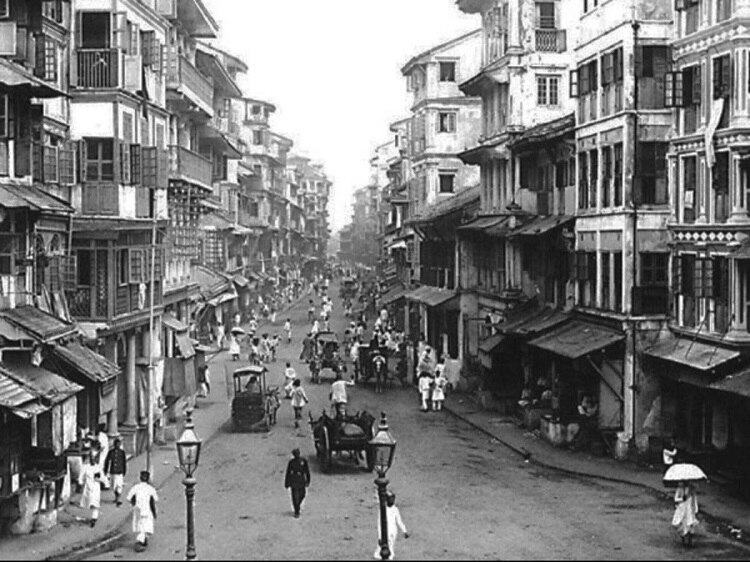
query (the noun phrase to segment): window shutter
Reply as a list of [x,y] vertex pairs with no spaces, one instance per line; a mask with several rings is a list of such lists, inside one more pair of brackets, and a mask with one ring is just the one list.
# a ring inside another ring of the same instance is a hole
[[664,78],[664,106],[668,108],[675,107],[675,78],[678,73],[668,72]]
[[145,281],[144,276],[144,258],[142,249],[131,248],[129,249],[123,249],[122,252],[129,252],[129,273],[128,277],[131,284],[138,284]]
[[79,182],[83,184],[87,182],[87,144],[85,140],[77,141],[78,165],[78,178]]
[[732,61],[731,56],[727,55],[722,57],[721,82],[721,97],[726,98],[731,98],[732,76]]
[[144,187],[155,189],[157,186],[157,147],[141,147],[142,171],[142,180],[141,182]]
[[643,64],[644,50],[642,46],[636,46],[634,52],[634,72],[637,77],[642,77],[643,69]]
[[590,91],[597,91],[599,83],[598,82],[598,61],[595,59],[589,63],[589,77]]
[[602,60],[602,64],[601,83],[602,87],[606,87],[611,81],[612,61],[612,53],[608,53],[603,55]]
[[0,24],[0,55],[7,56],[16,56],[17,50],[17,31],[16,21],[2,21]]
[[569,74],[569,95],[571,98],[575,98],[579,97],[579,89],[578,74],[578,70],[571,70]]
[[672,270],[672,289],[675,294],[682,294],[682,257],[678,255],[673,257]]
[[589,69],[588,65],[583,65],[578,69],[578,73],[580,81],[580,87],[579,94],[584,95],[588,94],[590,90],[589,85]]
[[141,146],[138,144],[130,144],[130,177],[133,185],[141,185],[142,181],[141,166]]
[[156,155],[156,163],[157,167],[156,174],[156,188],[167,189],[168,187],[168,167],[169,163],[167,151],[155,149]]
[[127,14],[124,12],[117,12],[113,14],[112,35],[113,33],[112,42],[113,47],[125,50],[127,49],[128,36],[127,31]]
[[703,284],[701,297],[713,298],[714,294],[714,265],[712,259],[705,259],[701,260],[702,265],[702,280]]
[[121,182],[126,185],[132,185],[131,162],[131,156],[130,149],[131,145],[127,143],[120,143],[120,166]]
[[41,78],[45,79],[45,52],[46,42],[43,34],[36,34],[35,39],[35,48],[34,71],[34,75]]
[[723,76],[722,73],[722,61],[723,57],[713,59],[713,71],[712,75],[713,85],[713,99],[719,99],[722,95],[722,86],[721,81]]
[[700,64],[693,67],[692,72],[692,85],[691,102],[695,105],[701,104],[702,100],[702,89],[701,68]]
[[624,68],[623,51],[622,46],[614,51],[613,62],[615,78],[615,82],[620,82],[623,80]]

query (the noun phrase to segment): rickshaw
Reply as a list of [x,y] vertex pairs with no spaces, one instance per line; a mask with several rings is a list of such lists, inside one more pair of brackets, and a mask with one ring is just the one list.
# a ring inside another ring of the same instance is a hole
[[233,382],[234,396],[231,406],[231,417],[234,431],[255,432],[268,432],[270,428],[269,396],[273,395],[279,389],[269,389],[266,384],[267,367],[260,365],[249,365],[235,370],[233,374]]
[[342,281],[340,286],[339,295],[342,299],[350,299],[350,300],[355,298],[358,290],[357,282],[354,278],[350,277],[345,277]]
[[321,371],[324,369],[330,369],[336,374],[341,373],[343,360],[340,355],[340,346],[337,335],[333,332],[327,331],[317,333],[315,337],[314,356],[310,362],[310,366],[312,382],[319,384]]

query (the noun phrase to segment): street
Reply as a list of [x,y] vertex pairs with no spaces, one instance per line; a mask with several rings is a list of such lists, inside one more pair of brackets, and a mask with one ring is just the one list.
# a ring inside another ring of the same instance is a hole
[[[358,385],[350,389],[350,411],[386,412],[392,434],[398,439],[394,466],[387,474],[411,538],[396,540],[396,557],[402,559],[633,559],[748,559],[750,553],[741,545],[702,530],[692,551],[684,549],[671,528],[672,502],[627,485],[578,478],[535,467],[447,412],[420,413],[417,391],[396,386],[381,396]],[[342,458],[330,474],[321,474],[308,423],[295,430],[291,405],[284,399],[276,424],[268,434],[238,434],[229,432],[229,423],[204,447],[197,475],[196,516],[196,543],[199,559],[369,559],[377,544],[377,508],[373,476]],[[182,481],[176,474],[161,490],[156,531],[147,551],[136,557],[147,560],[183,558],[185,546],[185,502]],[[277,362],[270,365],[269,384],[282,386],[284,362],[292,359],[312,404],[304,409],[317,417],[328,405],[329,377],[320,385],[311,385],[307,368],[297,360],[306,319],[306,298],[289,312],[295,328],[292,346],[283,345]],[[300,520],[294,519],[289,494],[283,487],[285,466],[295,446],[311,461],[312,481]],[[128,525],[122,539],[93,555],[96,560],[132,559],[134,540]],[[212,364],[214,386],[210,400],[225,401],[223,370],[224,353]],[[333,328],[341,334],[345,324],[335,283],[330,290],[335,302]],[[213,409],[214,414],[229,417],[229,405]],[[280,334],[286,315],[279,317],[276,327]]]

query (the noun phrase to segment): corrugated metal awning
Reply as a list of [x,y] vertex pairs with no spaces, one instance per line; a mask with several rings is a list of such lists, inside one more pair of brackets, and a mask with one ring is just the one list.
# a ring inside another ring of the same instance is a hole
[[455,291],[429,286],[422,286],[411,292],[406,294],[406,298],[413,301],[422,303],[428,306],[433,307],[443,304],[458,296],[458,295]]
[[108,382],[118,376],[120,372],[120,368],[114,363],[87,347],[78,343],[72,342],[65,345],[56,345],[52,347],[52,351],[53,355],[70,367],[74,369],[93,382],[100,383]]
[[184,332],[188,331],[189,327],[181,321],[175,317],[172,313],[167,312],[163,314],[162,319],[162,324],[168,328],[176,332]]
[[741,354],[737,351],[716,345],[708,344],[686,338],[672,337],[655,345],[647,350],[645,355],[680,364],[702,371],[707,371],[725,363],[738,359]]
[[83,387],[43,368],[34,366],[29,363],[23,364],[10,364],[3,362],[0,366],[0,373],[20,384],[29,391],[53,405],[62,402],[81,391]]
[[77,329],[74,325],[66,323],[56,317],[44,312],[33,306],[25,306],[6,310],[0,312],[0,316],[37,339],[43,342],[48,342],[76,333]]
[[575,320],[558,328],[550,333],[530,341],[529,345],[569,359],[578,359],[591,353],[605,348],[624,339],[624,334],[604,327],[577,320]]

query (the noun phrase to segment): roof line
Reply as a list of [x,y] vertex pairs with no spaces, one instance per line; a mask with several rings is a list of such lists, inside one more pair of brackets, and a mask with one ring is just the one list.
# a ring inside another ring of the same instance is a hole
[[482,28],[479,28],[465,34],[440,44],[429,49],[411,58],[401,69],[402,74],[405,75],[410,69],[420,59],[428,56],[452,46],[474,35],[482,34]]

